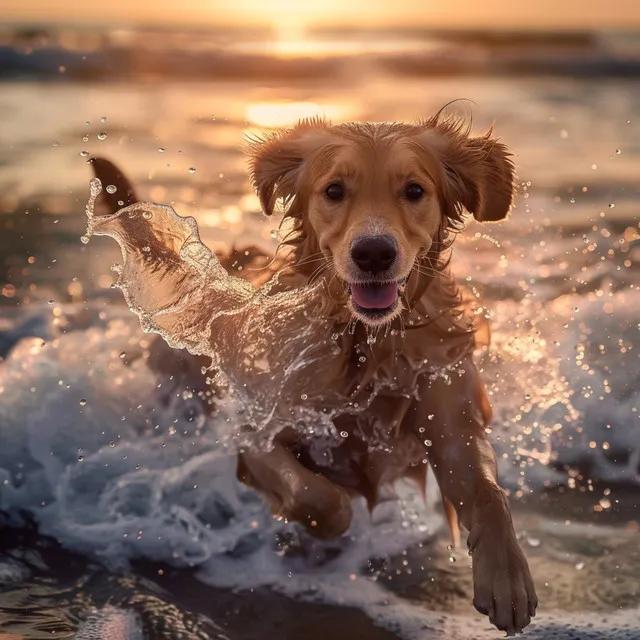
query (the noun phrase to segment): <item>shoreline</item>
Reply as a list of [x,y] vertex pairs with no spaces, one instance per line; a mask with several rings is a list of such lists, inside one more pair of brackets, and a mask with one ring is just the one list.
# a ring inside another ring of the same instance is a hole
[[[56,637],[102,637],[116,625],[131,625],[128,637],[180,638],[179,630],[192,625],[192,637],[237,639],[271,637],[316,640],[358,638],[377,640],[417,638],[460,640],[482,640],[501,637],[471,606],[471,566],[463,551],[452,551],[457,561],[451,563],[445,533],[390,560],[376,578],[389,594],[388,606],[372,616],[357,607],[309,599],[309,593],[296,599],[269,587],[239,590],[210,586],[198,579],[199,569],[174,569],[149,562],[134,562],[128,571],[112,572],[40,535],[33,528],[7,530],[0,558],[0,571],[5,577],[5,586],[0,593],[0,632],[21,633],[31,624],[35,630],[45,627]],[[514,505],[515,526],[530,562],[541,601],[539,613],[523,637],[543,640],[588,639],[635,640],[640,636],[640,553],[637,543],[638,522],[610,514],[572,523],[542,517],[540,511]],[[410,618],[414,632],[394,628],[393,617]],[[153,628],[169,629],[160,636],[148,635]],[[17,580],[9,586],[10,565]],[[415,635],[418,622],[426,635]],[[104,635],[82,635],[90,629]],[[370,582],[364,575],[356,578]]]

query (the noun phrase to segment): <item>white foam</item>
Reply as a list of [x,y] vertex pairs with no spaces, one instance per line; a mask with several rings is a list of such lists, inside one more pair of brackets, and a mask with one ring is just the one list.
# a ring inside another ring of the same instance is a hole
[[[160,407],[158,387],[162,380],[147,368],[142,352],[147,341],[132,317],[107,319],[86,330],[68,331],[43,346],[39,338],[26,338],[18,343],[0,369],[0,385],[3,401],[0,407],[0,472],[5,480],[0,497],[0,508],[32,510],[44,533],[54,535],[70,548],[117,564],[138,556],[179,565],[197,565],[244,546],[250,549],[271,544],[275,532],[285,526],[274,522],[259,497],[235,479],[235,456],[221,444],[225,435],[238,429],[242,423],[233,405],[223,405],[215,419],[206,418],[197,400],[177,398],[170,407]],[[438,523],[422,508],[412,521],[409,538],[425,535],[425,523]],[[362,528],[361,536],[375,536],[365,523],[368,517],[363,508],[355,526]],[[380,514],[392,508],[392,503],[381,506]]]
[[[574,466],[589,460],[593,480],[640,485],[640,443],[638,439],[640,392],[636,384],[632,353],[638,340],[636,309],[640,306],[640,290],[629,289],[602,296],[565,295],[549,302],[504,300],[495,305],[495,316],[491,350],[481,361],[494,410],[494,445],[500,454],[507,454],[511,464],[502,463],[502,477],[512,488],[527,487],[537,492],[554,482],[567,483],[567,473],[554,472],[548,463]],[[618,459],[611,456],[613,451],[627,453]]]
[[[371,520],[363,504],[357,503],[353,528],[347,537],[328,543],[305,541],[305,556],[282,556],[275,536],[296,531],[294,526],[274,521],[258,495],[235,480],[235,457],[222,444],[224,436],[238,427],[237,406],[224,404],[214,419],[206,419],[198,401],[184,394],[165,407],[160,400],[166,381],[149,370],[145,361],[149,337],[142,333],[136,318],[125,309],[112,308],[107,312],[99,305],[81,311],[78,307],[30,309],[31,315],[58,313],[58,335],[43,346],[39,338],[23,338],[0,366],[0,508],[14,512],[23,509],[32,513],[43,534],[55,535],[68,549],[100,559],[112,567],[123,567],[133,558],[144,558],[174,566],[195,566],[203,582],[231,588],[253,588],[264,585],[298,598],[355,605],[404,638],[418,638],[426,627],[463,635],[464,625],[459,619],[429,613],[396,598],[360,573],[369,558],[396,554],[439,530],[443,520],[433,512],[433,492],[426,507],[409,487],[398,488],[402,500],[382,503]],[[515,346],[528,343],[528,333],[515,327],[516,318],[533,310],[505,302],[494,336],[495,363],[486,366],[490,389],[496,389],[498,447],[510,454],[525,421],[510,420],[527,393],[533,393],[526,420],[550,424],[559,410],[564,416],[572,406],[577,418],[565,421],[551,447],[577,434],[576,428],[600,430],[600,417],[589,413],[587,399],[577,399],[575,394],[592,375],[562,378],[563,357],[575,358],[573,344],[552,345],[553,323],[538,337],[541,354]],[[519,469],[508,459],[499,461],[505,480],[516,487],[521,478],[534,489],[556,475],[539,462]],[[612,296],[615,313],[610,321],[624,323],[634,307],[625,293]],[[633,445],[623,427],[610,432],[611,445]],[[600,323],[598,308],[583,305],[583,322]],[[471,616],[468,621],[481,637],[488,625]],[[593,453],[583,438],[575,440],[575,452]],[[559,318],[572,306],[566,302],[552,312]],[[603,410],[613,411],[617,400],[611,397]],[[502,371],[499,391],[495,386],[497,371]],[[534,443],[525,441],[516,446],[530,449]],[[604,328],[617,340],[612,326]]]

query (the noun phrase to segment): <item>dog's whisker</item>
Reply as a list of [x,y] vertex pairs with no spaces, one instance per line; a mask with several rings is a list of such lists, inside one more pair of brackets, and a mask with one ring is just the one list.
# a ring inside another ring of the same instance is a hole
[[420,274],[428,276],[436,276],[440,271],[428,264],[423,263],[416,261],[412,267],[412,271],[416,270],[415,271]]
[[321,256],[321,257],[305,259],[304,261],[295,263],[292,263],[291,267],[296,267],[307,266],[313,263],[321,261],[327,259],[323,256]]
[[439,272],[435,271],[425,271],[418,269],[416,269],[416,273],[430,278],[434,278],[437,277]]
[[[313,277],[307,280],[307,284],[311,285],[318,281],[322,278],[327,278],[325,272],[331,268],[331,265],[327,264],[322,266],[322,268],[317,269]],[[330,292],[330,284],[333,279],[333,276],[331,276],[327,284],[327,291]],[[337,302],[332,296],[331,299],[333,302]],[[330,296],[330,293],[326,294]]]
[[327,260],[325,259],[322,263],[315,268],[309,276],[308,278],[308,282],[312,281],[316,274],[326,268],[332,264]]
[[333,268],[333,260],[328,260],[323,264],[322,264],[314,270],[307,280],[307,284],[313,284],[314,281],[319,279],[325,269]]
[[326,258],[325,254],[321,250],[308,256],[302,257],[302,258],[291,263],[292,266],[302,266],[312,262]]
[[[337,271],[334,269],[331,277],[327,284],[327,288],[329,292],[329,295],[331,295],[331,285],[334,279],[338,277]],[[332,301],[337,302],[335,303],[339,302],[332,296],[331,297]]]
[[298,269],[302,266],[310,266],[314,265],[319,262],[319,265],[314,266],[314,270],[309,277],[309,280],[318,268],[326,266],[327,262],[324,257],[313,260],[311,260],[302,265],[290,265],[290,269]]
[[406,296],[405,293],[402,293],[401,296],[402,301],[404,302],[406,306],[405,308],[409,309],[410,308],[410,304],[409,301]]

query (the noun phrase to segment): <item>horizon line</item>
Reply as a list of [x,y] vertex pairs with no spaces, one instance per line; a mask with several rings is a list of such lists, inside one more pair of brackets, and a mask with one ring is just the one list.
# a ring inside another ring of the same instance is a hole
[[[631,34],[640,33],[640,25],[632,27],[624,26],[582,27],[530,25],[526,26],[506,25],[483,26],[461,25],[417,25],[404,22],[394,22],[377,25],[373,24],[352,23],[348,21],[337,23],[318,22],[303,26],[305,32],[312,32],[321,30],[384,31],[396,30],[429,33],[482,33],[517,34],[534,33],[556,35],[600,34],[605,33]],[[173,22],[146,20],[111,20],[97,21],[91,20],[71,21],[63,18],[43,19],[21,18],[4,18],[0,24],[0,32],[10,29],[21,28],[29,29],[64,28],[68,30],[95,29],[144,29],[166,31],[175,31],[184,30],[198,32],[229,29],[247,31],[257,31],[264,30],[275,33],[279,32],[278,26],[270,22],[254,23],[213,22],[203,25],[202,20],[196,21]]]

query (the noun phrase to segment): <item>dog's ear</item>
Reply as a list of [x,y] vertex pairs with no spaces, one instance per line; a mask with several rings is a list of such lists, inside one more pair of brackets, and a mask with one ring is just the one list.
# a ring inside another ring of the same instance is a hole
[[493,130],[484,135],[476,137],[470,136],[468,128],[461,120],[453,119],[443,120],[436,118],[424,124],[424,134],[430,142],[429,147],[434,150],[444,170],[445,196],[459,210],[462,206],[480,222],[490,222],[502,220],[507,216],[512,206],[515,193],[515,168],[510,150],[493,136]]
[[292,201],[298,193],[300,178],[306,166],[316,151],[323,147],[329,140],[329,123],[321,119],[302,120],[295,128],[280,131],[268,137],[248,139],[245,151],[250,157],[250,178],[259,198],[263,211],[268,215],[272,214],[278,199],[282,199],[286,205]]
[[[138,202],[138,199],[133,187],[122,171],[111,162],[101,157],[92,157],[90,161],[94,174],[102,182],[103,190],[100,197],[106,204],[110,213],[114,213],[125,207]],[[115,192],[111,193],[105,188],[112,185],[116,187]]]

